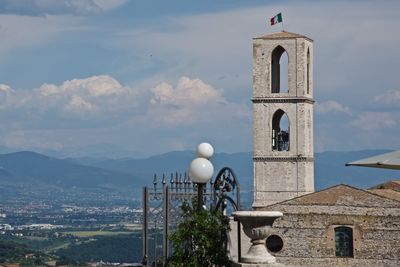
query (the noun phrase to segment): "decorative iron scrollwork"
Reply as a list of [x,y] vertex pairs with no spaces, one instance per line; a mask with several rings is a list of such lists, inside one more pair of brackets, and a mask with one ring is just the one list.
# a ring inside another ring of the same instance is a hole
[[[217,209],[225,210],[227,206],[227,200],[231,204],[233,209],[236,211],[240,209],[240,188],[239,183],[233,170],[228,167],[223,167],[218,173],[214,181],[214,208]],[[236,201],[234,201],[233,197],[236,191]]]

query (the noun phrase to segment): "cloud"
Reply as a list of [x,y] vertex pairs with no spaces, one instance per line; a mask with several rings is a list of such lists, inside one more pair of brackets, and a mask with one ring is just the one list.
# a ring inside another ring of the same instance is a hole
[[96,108],[96,106],[95,105],[84,100],[84,99],[77,95],[73,95],[71,99],[68,103],[65,108],[66,111],[79,113],[84,112],[91,112],[95,110]]
[[[10,61],[3,60],[3,64],[8,64],[25,60],[18,57],[20,51],[31,50],[37,48],[41,48],[38,53],[45,55],[46,50],[42,47],[48,44],[67,32],[74,32],[87,31],[87,27],[82,26],[81,23],[82,18],[78,17],[73,18],[66,16],[35,17],[29,16],[4,15],[0,15],[0,24],[2,24],[0,31],[1,46],[0,47],[0,58],[13,59]],[[58,68],[62,68],[60,65]]]
[[[54,127],[71,123],[70,119],[74,119],[73,123],[79,125],[79,120],[90,120],[94,124],[102,122],[112,123],[116,116],[121,116],[120,120],[126,119],[127,114],[133,114],[141,103],[140,99],[139,90],[135,88],[127,86],[123,86],[116,80],[110,76],[106,75],[99,75],[81,79],[74,79],[65,81],[61,85],[49,84],[44,84],[37,88],[29,90],[16,90],[7,85],[0,85],[0,96],[3,100],[0,107],[12,117],[16,114],[24,114],[29,118],[30,124],[35,122],[39,124],[43,123],[47,125],[54,124]],[[19,123],[24,124],[24,120],[22,118]],[[5,89],[6,93],[2,93]]]
[[318,113],[324,114],[327,113],[340,113],[351,114],[349,107],[344,106],[336,101],[330,100],[331,101],[327,101],[319,103],[317,102],[315,105],[315,111]]
[[[245,105],[228,101],[224,96],[222,90],[217,89],[201,80],[182,76],[175,85],[166,82],[162,82],[149,88],[139,88],[122,84],[112,77],[107,75],[98,75],[86,78],[66,80],[59,85],[53,84],[44,84],[38,88],[27,90],[15,90],[6,85],[0,85],[0,98],[3,89],[8,92],[1,107],[0,123],[8,126],[0,130],[3,137],[2,144],[8,146],[19,146],[28,149],[30,141],[33,148],[60,148],[68,146],[68,142],[73,142],[71,136],[79,135],[79,141],[87,145],[96,140],[102,139],[105,143],[110,143],[109,139],[119,135],[123,136],[120,140],[126,138],[126,133],[131,133],[129,142],[142,148],[144,139],[152,138],[154,143],[163,142],[173,150],[178,143],[180,148],[194,138],[197,142],[198,136],[212,136],[216,139],[228,140],[241,137],[239,129],[250,129],[251,111]],[[224,132],[214,132],[210,129],[218,129],[223,126]],[[185,133],[186,137],[177,137]],[[105,136],[100,137],[102,132]]]
[[177,105],[183,105],[188,106],[205,104],[211,102],[220,101],[224,101],[222,96],[222,92],[215,89],[211,86],[205,83],[199,79],[191,79],[187,77],[181,77],[178,82],[176,89],[167,83],[162,83],[158,85],[152,90],[153,94],[153,98],[151,100],[152,104]]
[[25,15],[30,16],[58,15],[72,14],[73,15],[88,15],[97,14],[102,11],[101,7],[93,0],[27,0],[4,0],[0,2],[0,13],[5,14]]
[[[131,135],[124,144],[141,138],[139,132],[157,128],[151,140],[148,133],[143,133],[143,139],[161,142],[160,151],[165,151],[167,143],[180,149],[191,140],[188,136],[207,134],[207,125],[212,125],[233,137],[241,136],[241,140],[227,145],[224,149],[234,145],[250,151],[251,145],[244,147],[243,143],[251,144],[251,122],[250,118],[252,37],[279,31],[279,27],[265,27],[265,15],[283,11],[287,31],[302,33],[314,39],[314,82],[316,105],[315,139],[326,149],[362,149],[372,139],[345,141],[350,136],[359,136],[360,129],[382,133],[389,130],[397,135],[399,131],[398,115],[391,113],[382,113],[385,106],[398,107],[396,90],[377,96],[377,88],[398,88],[396,77],[400,36],[392,33],[397,32],[399,1],[383,1],[378,4],[372,1],[359,2],[337,1],[333,3],[319,1],[310,5],[305,1],[293,3],[269,2],[263,5],[207,11],[182,12],[177,16],[143,16],[138,19],[128,17],[129,12],[118,12],[118,16],[85,17],[59,16],[27,16],[1,15],[0,54],[3,64],[3,81],[27,88],[49,82],[32,92],[10,89],[17,92],[5,94],[0,91],[1,107],[10,120],[2,119],[3,124],[40,128],[40,132],[33,134],[34,138],[50,138],[57,127],[92,127],[92,133],[72,131],[62,137],[75,136],[78,142],[92,142],[91,137],[101,135],[94,127],[122,126],[118,130]],[[61,82],[69,77],[80,77],[86,73],[106,73],[111,75],[102,82],[104,90],[94,83],[102,81],[98,76]],[[71,64],[63,64],[57,55],[61,47],[64,55],[76,56]],[[116,2],[94,1],[103,10],[111,9]],[[395,143],[386,138],[375,143],[377,147],[391,147]],[[180,83],[181,76],[198,77],[203,84],[197,84],[189,77],[186,85]],[[30,62],[40,65],[41,74],[31,70]],[[10,63],[21,66],[21,72],[9,68]],[[47,134],[43,134],[43,127],[53,128]],[[117,136],[117,132],[108,132],[105,136]],[[114,77],[126,83],[118,85]],[[98,55],[94,48],[104,48]],[[120,139],[111,141],[117,143],[124,139],[118,135]],[[27,78],[17,84],[22,75]],[[30,82],[29,76],[35,77],[35,82]],[[203,96],[208,102],[200,102]],[[221,143],[229,139],[220,138]],[[31,58],[34,53],[40,56]],[[49,81],[49,75],[55,74]],[[132,4],[129,8],[138,7]],[[379,120],[371,125],[374,119]]]
[[127,88],[123,88],[119,82],[113,78],[107,75],[100,75],[98,76],[93,76],[88,78],[82,79],[76,79],[65,81],[61,86],[57,86],[53,84],[45,84],[40,87],[39,91],[42,95],[47,96],[58,94],[68,94],[72,92],[87,92],[91,96],[96,97],[105,96],[122,93]]
[[374,99],[375,102],[378,103],[387,105],[391,105],[400,106],[400,90],[392,90],[383,94],[375,96]]
[[182,124],[191,124],[200,122],[206,120],[217,120],[224,119],[223,116],[228,120],[233,117],[242,117],[250,116],[250,112],[245,107],[235,103],[228,102],[223,96],[222,90],[218,90],[198,79],[191,79],[187,77],[181,77],[175,87],[167,83],[163,82],[152,89],[152,96],[150,101],[151,105],[149,111],[149,117],[153,117],[156,122],[170,126]]
[[5,134],[2,139],[2,145],[11,148],[16,148],[20,150],[28,150],[32,149],[39,150],[60,150],[64,148],[61,140],[50,140],[54,138],[48,136],[44,136],[41,133],[38,137],[34,134],[38,131],[22,130],[17,130],[15,131],[11,131]]
[[399,121],[399,116],[396,116],[396,114],[385,112],[365,112],[361,114],[360,114],[358,118],[355,120],[351,122],[351,125],[367,131],[374,131],[376,130],[381,132],[383,130],[389,128],[393,128],[398,125]]
[[13,92],[12,91],[11,87],[5,84],[0,84],[0,92],[7,93]]

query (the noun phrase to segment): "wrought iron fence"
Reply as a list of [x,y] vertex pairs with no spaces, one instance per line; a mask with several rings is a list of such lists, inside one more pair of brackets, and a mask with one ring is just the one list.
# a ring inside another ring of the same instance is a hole
[[[187,174],[176,173],[171,175],[167,178],[165,174],[160,177],[154,174],[153,181],[153,187],[143,187],[143,266],[148,266],[149,263],[152,266],[165,266],[166,260],[170,254],[169,243],[168,237],[170,232],[174,231],[180,220],[180,207],[183,201],[190,201],[197,196],[197,185],[192,182]],[[215,179],[210,181],[204,188],[204,203],[210,209],[219,209],[225,213],[234,210],[240,210],[240,186],[232,169],[225,167],[219,171]],[[152,247],[149,249],[149,240],[152,240]]]

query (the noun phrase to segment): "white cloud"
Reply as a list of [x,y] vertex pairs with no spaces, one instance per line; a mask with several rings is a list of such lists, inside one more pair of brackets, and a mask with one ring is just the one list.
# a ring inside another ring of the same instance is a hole
[[367,131],[376,131],[383,132],[381,131],[388,128],[392,128],[398,125],[399,121],[399,117],[395,114],[387,112],[364,112],[355,120],[351,122],[351,125]]
[[4,0],[0,2],[0,13],[7,14],[12,14],[33,16],[54,15],[70,14],[77,15],[86,15],[97,14],[102,11],[101,7],[93,0],[27,0]]
[[9,93],[12,91],[11,87],[5,84],[0,84],[0,92]]
[[[73,79],[64,82],[60,85],[50,84],[44,84],[38,88],[29,91],[23,90],[14,90],[1,107],[4,114],[8,114],[8,117],[15,117],[18,113],[20,117],[14,127],[9,127],[15,131],[21,129],[59,128],[72,127],[76,128],[107,127],[113,125],[125,125],[128,129],[134,125],[144,130],[157,128],[161,130],[165,127],[195,125],[208,125],[217,124],[223,121],[233,123],[239,120],[250,121],[251,111],[244,105],[227,101],[223,95],[223,91],[215,88],[199,79],[191,79],[187,77],[181,77],[178,81],[176,86],[163,82],[150,89],[142,89],[122,85],[112,77],[105,75],[101,75],[80,79]],[[6,124],[10,122],[4,119],[0,123]],[[6,84],[1,87],[11,90]]]
[[250,111],[244,106],[234,103],[228,102],[223,96],[221,90],[218,90],[198,79],[191,79],[187,77],[181,77],[178,82],[175,88],[171,85],[165,82],[158,85],[151,90],[153,94],[150,101],[151,104],[148,115],[148,119],[151,119],[158,123],[170,126],[192,124],[202,122],[209,120],[223,120],[225,119],[230,121],[232,117],[240,118],[250,117]]
[[6,57],[18,55],[18,53],[14,54],[13,51],[20,51],[19,49],[39,47],[48,43],[53,40],[56,36],[60,35],[64,32],[72,29],[75,31],[86,30],[86,27],[81,26],[82,20],[81,18],[73,18],[66,16],[32,17],[12,15],[0,15],[0,37],[1,41],[0,52],[0,56]]
[[53,84],[45,84],[40,87],[39,90],[42,95],[47,96],[55,94],[66,94],[79,91],[88,93],[92,96],[96,97],[103,96],[107,96],[113,94],[123,93],[126,89],[122,87],[120,83],[113,78],[107,75],[101,75],[99,76],[93,76],[88,78],[82,79],[76,79],[65,81],[61,86],[57,86]]
[[65,108],[66,111],[71,112],[75,112],[79,113],[84,112],[91,112],[95,110],[96,108],[96,106],[95,105],[84,100],[84,99],[77,95],[73,95],[71,99],[68,103]]
[[[94,121],[112,121],[116,115],[121,116],[121,120],[127,117],[124,113],[129,114],[134,113],[141,103],[140,99],[139,90],[128,86],[122,86],[118,81],[107,75],[91,76],[84,79],[74,79],[65,81],[60,85],[50,84],[46,83],[38,88],[30,90],[15,90],[7,85],[0,85],[0,96],[2,100],[0,107],[11,114],[16,113],[20,114],[24,112],[31,121],[34,118],[39,121],[46,121],[46,125],[53,123],[57,125],[63,124],[63,120],[67,118],[81,119],[90,119]],[[48,117],[57,118],[59,119],[52,121]],[[6,95],[2,96],[2,91],[7,92]]]
[[375,96],[374,99],[375,102],[384,104],[400,106],[400,90],[392,90],[380,95]]
[[129,1],[127,0],[93,0],[96,4],[102,8],[102,10],[111,10],[119,7],[122,5],[123,5]]
[[158,103],[168,105],[178,105],[191,106],[197,104],[205,104],[211,102],[220,101],[224,101],[222,96],[222,92],[215,89],[211,86],[205,83],[199,79],[190,79],[187,77],[181,77],[178,82],[176,88],[174,88],[170,85],[166,83],[162,83],[158,85],[152,90],[153,94],[151,101],[154,104]]
[[[2,139],[2,145],[11,148],[16,148],[20,150],[60,150],[64,147],[61,140],[50,140],[49,136],[44,137],[41,133],[39,136],[35,136],[37,133],[37,131],[23,130],[17,130],[15,131],[11,131],[5,134]],[[53,134],[54,136],[54,131]]]
[[[304,34],[314,39],[314,85],[316,98],[315,111],[321,114],[354,114],[339,121],[333,116],[324,130],[332,142],[322,141],[325,149],[349,149],[349,143],[342,141],[361,129],[372,130],[377,133],[387,130],[398,133],[399,120],[396,114],[371,112],[371,102],[382,107],[389,104],[395,106],[398,95],[395,91],[376,96],[377,88],[397,88],[396,64],[400,59],[398,51],[400,36],[392,33],[397,33],[399,1],[383,1],[378,4],[372,1],[359,2],[338,1],[334,3],[320,1],[312,4],[304,2],[272,4],[202,13],[174,16],[152,17],[152,23],[144,17],[140,23],[126,23],[126,17],[108,18],[112,23],[106,25],[103,20],[68,16],[29,17],[25,16],[0,15],[1,56],[9,57],[9,62],[17,62],[22,59],[13,57],[22,48],[26,51],[40,51],[42,45],[58,44],[66,40],[78,40],[72,31],[91,29],[84,45],[106,48],[118,52],[114,63],[100,64],[102,56],[87,68],[92,72],[111,73],[127,81],[146,79],[148,85],[143,89],[121,84],[110,76],[101,81],[98,76],[76,81],[72,80],[59,84],[42,85],[34,92],[15,92],[1,98],[1,107],[25,114],[35,123],[41,118],[50,121],[45,127],[58,127],[55,118],[67,124],[76,121],[76,127],[81,127],[79,119],[90,118],[86,122],[106,121],[127,125],[119,129],[129,133],[137,138],[137,132],[158,126],[158,138],[164,142],[165,126],[177,126],[176,131],[170,133],[168,144],[186,144],[184,137],[176,137],[180,134],[191,135],[196,129],[196,122],[202,125],[224,123],[225,127],[241,123],[251,130],[249,108],[241,104],[245,100],[250,107],[251,89],[251,53],[252,37],[280,30],[279,27],[267,27],[264,20],[282,9],[284,17],[286,30]],[[195,85],[194,79],[188,79],[188,85],[180,84],[179,78],[183,75],[207,79],[207,83]],[[244,127],[236,127],[236,135],[251,144],[251,131],[245,132]],[[100,3],[106,0],[92,0],[103,9],[112,8],[115,2]],[[75,95],[77,107],[75,112],[68,112],[67,108]],[[56,65],[56,57],[53,64],[63,73],[70,73],[69,66]],[[361,143],[357,137],[352,148],[361,149],[367,142]],[[78,41],[68,52],[74,55],[81,47]],[[375,146],[387,147],[391,145],[386,138]],[[346,102],[329,101],[318,103],[318,99],[340,99]],[[342,136],[335,130],[339,127],[348,135]],[[208,85],[210,90],[197,91],[192,88],[206,88]],[[97,133],[93,129],[86,141]],[[320,122],[315,124],[315,129],[322,127]],[[118,59],[122,49],[123,60]],[[182,127],[190,125],[190,130]],[[70,131],[67,136],[76,134]],[[359,114],[358,119],[350,123]],[[104,88],[94,83],[103,84]],[[77,57],[76,64],[81,63]],[[382,109],[374,107],[374,111]],[[127,124],[135,124],[134,128]],[[204,97],[207,101],[201,102]]]
[[[251,111],[246,105],[227,101],[222,91],[199,79],[181,77],[175,85],[163,82],[142,89],[121,84],[111,76],[102,75],[79,79],[72,79],[64,82],[60,85],[44,84],[38,88],[30,90],[14,90],[5,84],[1,86],[12,92],[2,108],[2,116],[0,122],[4,127],[0,131],[3,137],[0,144],[13,149],[56,150],[99,143],[123,142],[125,146],[148,153],[156,153],[167,150],[190,148],[195,144],[206,139],[215,143],[228,145],[232,143],[244,142],[248,147],[250,140],[242,140],[243,132],[251,132]],[[236,146],[224,151],[235,151],[245,148]]]
[[342,113],[351,114],[349,107],[345,106],[344,106],[336,101],[330,100],[331,101],[327,101],[319,103],[317,102],[315,105],[315,111],[322,114],[335,112],[336,113]]

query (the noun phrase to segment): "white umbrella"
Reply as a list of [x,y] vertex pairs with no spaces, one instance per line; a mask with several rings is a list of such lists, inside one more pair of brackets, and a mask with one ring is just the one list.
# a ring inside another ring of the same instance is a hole
[[400,171],[400,151],[394,151],[396,152],[392,152],[379,155],[359,160],[351,162],[346,164],[346,166],[361,166],[378,168],[395,169],[399,169]]

